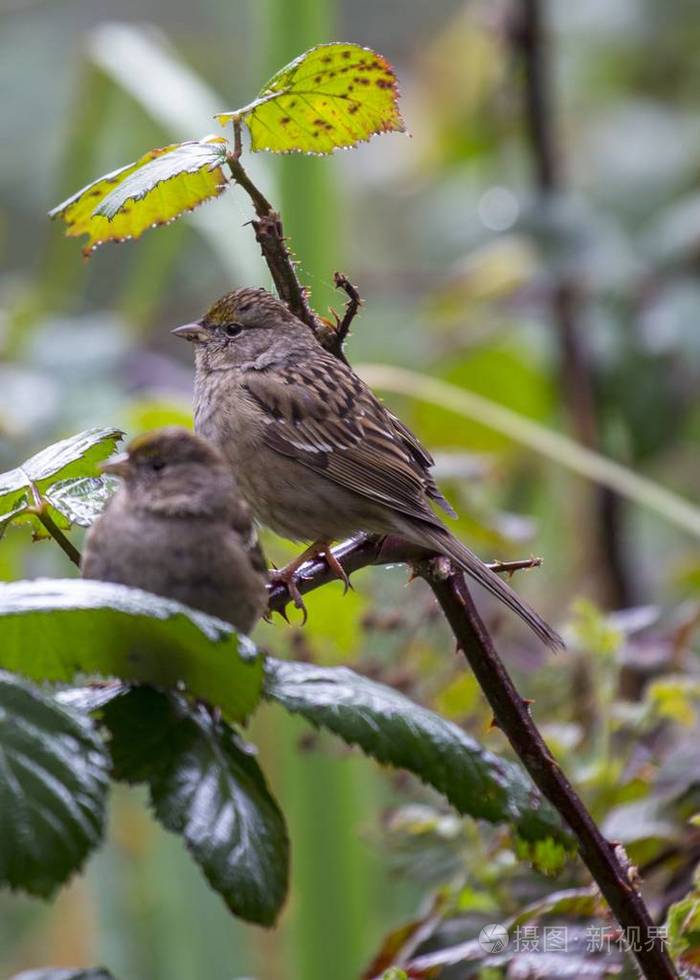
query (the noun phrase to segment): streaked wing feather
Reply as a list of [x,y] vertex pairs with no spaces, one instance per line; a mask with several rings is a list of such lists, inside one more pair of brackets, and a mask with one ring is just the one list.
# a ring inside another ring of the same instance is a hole
[[329,355],[323,355],[310,366],[303,364],[281,366],[249,374],[246,380],[247,390],[266,412],[265,443],[274,450],[292,458],[351,491],[437,527],[442,526],[427,505],[425,495],[433,490],[434,483],[422,464],[429,456],[411,436],[421,455],[414,451],[404,433],[370,390],[341,362]]
[[396,416],[387,409],[386,413],[400,437],[423,468],[428,469],[434,465],[434,460],[431,454],[420,442],[413,432]]
[[451,517],[456,517],[457,515],[451,503],[442,494],[430,471],[430,467],[435,465],[435,461],[426,448],[404,423],[391,412],[387,410],[387,414],[399,437],[423,472],[425,483],[425,491],[429,497]]
[[413,432],[397,417],[387,410],[387,414],[400,438],[417,463],[423,469],[425,484],[425,492],[432,499],[450,516],[454,518],[458,516],[435,482],[433,477],[429,470],[435,464],[432,456],[420,442]]

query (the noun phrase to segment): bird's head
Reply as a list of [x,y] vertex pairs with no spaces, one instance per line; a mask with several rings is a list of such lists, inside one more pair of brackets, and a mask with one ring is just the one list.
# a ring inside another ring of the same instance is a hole
[[221,497],[225,498],[233,492],[233,482],[227,466],[220,452],[206,440],[185,428],[172,426],[138,436],[128,446],[126,451],[102,464],[102,472],[119,477],[135,503],[149,509],[179,513],[195,513],[220,507]]
[[215,302],[200,320],[175,328],[172,334],[196,344],[198,357],[203,357],[207,366],[214,367],[224,364],[238,365],[251,361],[272,348],[286,337],[292,336],[298,340],[313,342],[313,336],[308,328],[288,311],[285,305],[264,289],[246,287],[229,292]]

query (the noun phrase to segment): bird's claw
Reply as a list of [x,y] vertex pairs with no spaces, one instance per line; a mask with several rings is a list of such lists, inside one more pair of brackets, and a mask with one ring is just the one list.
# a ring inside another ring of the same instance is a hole
[[273,621],[272,617],[274,612],[276,612],[284,619],[287,624],[291,625],[286,611],[286,607],[281,607],[283,608],[273,610],[268,608],[267,612],[263,616],[263,620],[267,623],[272,623]]
[[[302,627],[307,622],[308,614],[297,584],[297,573],[303,564],[314,559],[324,559],[331,572],[342,581],[345,595],[352,586],[347,573],[340,562],[333,553],[327,541],[321,541],[312,545],[292,562],[282,569],[273,568],[268,571],[269,583],[283,585],[287,590],[290,598],[293,602],[295,607],[302,612]],[[289,622],[283,610],[280,614]]]
[[[302,612],[302,627],[306,623],[308,616],[306,607],[296,583],[296,568],[284,568],[280,569],[273,569],[268,572],[269,581],[273,584],[280,584],[285,586],[294,605],[298,609]],[[285,607],[281,610],[278,610],[283,618],[289,623]]]
[[295,607],[301,611],[302,615],[302,620],[301,625],[304,626],[306,624],[308,616],[307,609],[295,581],[295,577],[292,577],[288,584],[288,590]]
[[343,595],[347,594],[348,590],[353,588],[348,575],[344,568],[329,548],[322,553],[329,568],[343,583],[344,589]]

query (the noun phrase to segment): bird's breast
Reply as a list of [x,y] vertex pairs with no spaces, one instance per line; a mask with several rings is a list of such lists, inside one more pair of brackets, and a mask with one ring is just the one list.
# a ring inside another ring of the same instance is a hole
[[262,442],[262,426],[249,396],[238,380],[236,372],[214,372],[198,377],[195,386],[194,413],[195,431],[216,445],[222,452],[234,471],[234,475],[240,484],[239,471],[256,451]]

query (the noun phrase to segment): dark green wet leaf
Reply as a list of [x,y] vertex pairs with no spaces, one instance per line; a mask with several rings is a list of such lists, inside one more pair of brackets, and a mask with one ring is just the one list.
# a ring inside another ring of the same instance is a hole
[[35,895],[49,896],[81,866],[89,853],[101,840],[104,828],[109,762],[104,746],[87,720],[9,674],[0,671],[0,861],[0,884],[21,889]]
[[688,970],[688,977],[696,977],[700,971],[700,865],[696,868],[693,878],[693,887],[681,900],[672,904],[668,910],[666,923],[669,941],[669,951],[679,965]]
[[58,703],[74,710],[88,714],[99,710],[116,698],[120,697],[129,690],[129,685],[114,680],[96,682],[80,687],[70,687],[57,691],[54,696]]
[[325,668],[303,663],[267,659],[265,677],[265,696],[294,713],[300,714],[317,727],[324,727],[383,763],[408,770],[441,792],[460,813],[494,822],[512,823],[520,838],[530,842],[550,841],[558,848],[571,846],[570,839],[552,808],[541,797],[525,773],[516,764],[505,761],[488,751],[454,724],[413,702],[393,689],[370,680],[346,668]]
[[189,695],[219,707],[230,720],[243,720],[257,704],[262,686],[262,661],[248,640],[238,636],[228,624],[169,599],[111,583],[80,580],[38,580],[0,585],[0,666],[35,680],[69,683],[79,674],[115,677],[128,682],[147,683],[170,689],[182,684]]
[[155,814],[165,827],[181,836],[214,890],[219,893],[233,913],[249,921],[272,926],[285,899],[288,883],[288,841],[284,818],[269,791],[262,772],[246,743],[226,723],[216,723],[202,707],[191,707],[179,697],[160,693],[150,688],[135,688],[105,705],[102,717],[109,731],[115,778],[131,782],[146,782]]
[[592,919],[605,917],[607,907],[596,886],[567,889],[552,893],[526,906],[509,921],[509,928],[522,925],[533,920],[543,918],[544,916],[575,919]]

